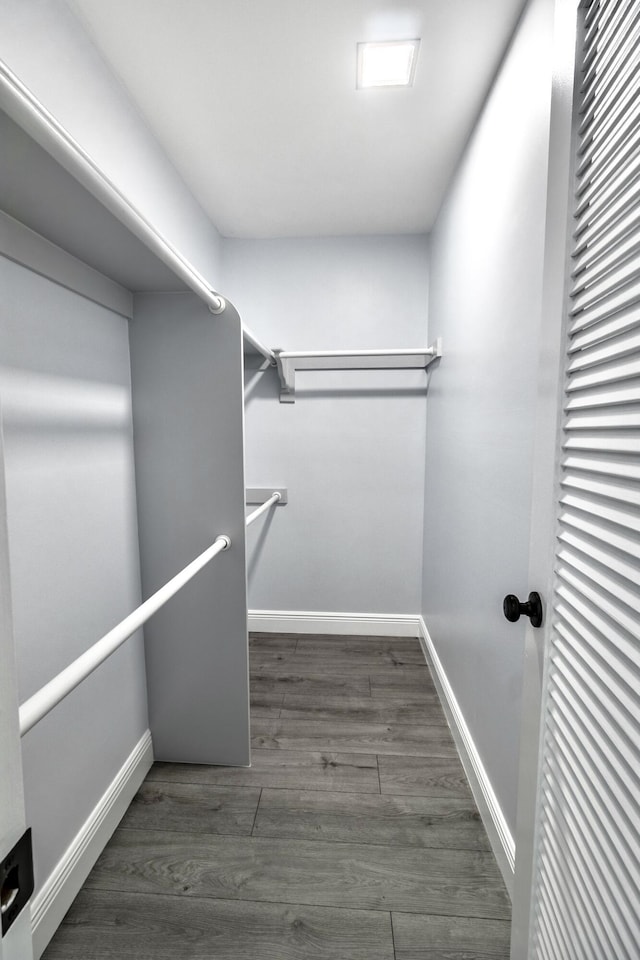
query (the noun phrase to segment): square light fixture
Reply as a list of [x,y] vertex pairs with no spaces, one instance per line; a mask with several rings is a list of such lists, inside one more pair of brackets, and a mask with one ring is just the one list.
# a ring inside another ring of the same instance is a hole
[[419,39],[404,41],[390,41],[357,43],[357,88],[401,86],[412,86],[414,78],[419,44]]

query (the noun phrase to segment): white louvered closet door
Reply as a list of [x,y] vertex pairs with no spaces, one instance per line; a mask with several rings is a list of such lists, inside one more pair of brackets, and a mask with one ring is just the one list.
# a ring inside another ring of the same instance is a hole
[[640,960],[640,223],[640,0],[593,0],[581,9],[585,19],[577,161],[573,274],[567,350],[560,503],[552,630],[545,681],[530,954],[536,960]]

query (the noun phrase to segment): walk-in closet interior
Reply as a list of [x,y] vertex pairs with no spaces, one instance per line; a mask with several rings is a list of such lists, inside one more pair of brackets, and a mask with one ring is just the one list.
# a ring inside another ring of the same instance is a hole
[[[143,957],[383,960],[638,960],[640,949],[638,805],[639,311],[640,8],[628,0],[327,0],[0,0],[0,873],[2,913],[0,960]],[[358,44],[420,39],[408,89],[359,89]]]

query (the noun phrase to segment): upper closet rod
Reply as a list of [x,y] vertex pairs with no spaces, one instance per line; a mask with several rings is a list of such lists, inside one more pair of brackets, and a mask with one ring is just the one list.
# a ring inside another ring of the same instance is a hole
[[[19,79],[4,62],[0,59],[0,105],[12,119],[28,133],[90,192],[189,287],[207,304],[212,313],[221,314],[226,306],[224,298],[211,287],[206,280],[133,204],[105,174],[83,148]],[[243,330],[244,339],[257,351],[272,363],[275,359],[273,351],[263,345],[248,330]]]

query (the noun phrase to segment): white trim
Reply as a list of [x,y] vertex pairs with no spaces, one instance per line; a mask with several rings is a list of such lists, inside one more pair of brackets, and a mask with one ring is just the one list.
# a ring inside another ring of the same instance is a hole
[[420,615],[323,612],[263,610],[249,610],[248,623],[250,631],[263,632],[371,636],[387,636],[420,637]]
[[36,273],[130,320],[133,316],[133,296],[131,292],[7,214],[0,210],[0,254]]
[[463,714],[426,626],[424,619],[420,617],[420,642],[453,735],[464,769],[490,841],[492,849],[510,896],[512,895],[515,869],[515,842],[499,802]]
[[151,734],[148,729],[135,747],[33,900],[31,906],[31,919],[33,935],[34,957],[40,957],[86,879],[90,871],[118,825],[154,761]]

